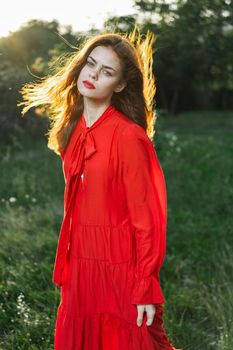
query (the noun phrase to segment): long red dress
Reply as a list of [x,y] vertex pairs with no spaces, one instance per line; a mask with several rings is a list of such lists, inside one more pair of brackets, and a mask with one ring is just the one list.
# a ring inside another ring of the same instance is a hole
[[[61,156],[65,181],[64,202],[64,216],[58,242],[52,282],[61,288],[61,298],[57,313],[54,342],[54,350],[148,350],[175,349],[170,343],[163,326],[163,304],[165,300],[160,285],[159,272],[165,256],[166,242],[166,224],[167,214],[166,187],[162,170],[152,143],[143,128],[118,111],[113,105],[109,105],[102,114],[89,128],[86,124],[83,114],[78,121],[67,146]],[[146,326],[146,312],[141,327],[137,326],[137,304],[155,304],[156,312],[152,325]]]

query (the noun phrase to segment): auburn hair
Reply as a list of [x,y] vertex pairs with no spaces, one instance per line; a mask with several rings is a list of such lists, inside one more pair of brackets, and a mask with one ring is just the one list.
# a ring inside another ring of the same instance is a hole
[[156,90],[155,81],[152,70],[153,58],[153,44],[155,40],[154,34],[148,30],[143,40],[138,28],[136,24],[133,31],[128,34],[112,33],[102,33],[85,39],[79,47],[71,46],[76,50],[63,59],[63,65],[55,67],[55,72],[39,79],[41,81],[24,84],[19,91],[23,97],[23,101],[19,102],[18,106],[24,106],[21,112],[22,116],[32,107],[40,107],[43,105],[50,120],[50,127],[48,131],[48,147],[59,155],[65,148],[68,143],[77,122],[81,116],[84,108],[83,101],[83,97],[79,92],[77,88],[77,80],[80,72],[86,63],[87,58],[93,49],[98,46],[104,46],[111,47],[118,56],[121,62],[122,66],[123,79],[127,82],[127,86],[120,92],[116,93],[114,92],[111,99],[111,103],[115,108],[144,129],[151,140],[153,140],[155,122],[157,117],[154,110],[154,97]]

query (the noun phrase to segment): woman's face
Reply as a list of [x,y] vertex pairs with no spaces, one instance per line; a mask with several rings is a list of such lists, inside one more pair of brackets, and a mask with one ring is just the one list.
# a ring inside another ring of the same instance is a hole
[[[84,66],[80,72],[79,76],[77,80],[77,87],[81,95],[87,98],[103,100],[110,99],[114,92],[119,92],[125,88],[126,84],[122,78],[122,69],[120,60],[115,52],[109,47],[102,46],[98,46],[93,49],[87,58],[86,62]],[[93,86],[88,85],[88,82],[92,84]],[[87,81],[87,83],[83,82]]]

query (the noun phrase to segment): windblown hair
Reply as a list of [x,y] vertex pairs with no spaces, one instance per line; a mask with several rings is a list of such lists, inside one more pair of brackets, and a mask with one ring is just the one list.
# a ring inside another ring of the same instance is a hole
[[50,128],[48,132],[48,148],[52,149],[56,154],[60,154],[66,147],[77,122],[81,116],[84,108],[83,97],[79,92],[77,88],[77,80],[80,72],[86,63],[87,58],[93,49],[98,46],[104,46],[111,47],[118,56],[122,64],[123,79],[127,81],[127,85],[121,92],[113,93],[111,103],[114,107],[143,128],[151,140],[153,140],[156,117],[154,110],[154,96],[156,89],[155,82],[152,70],[153,56],[152,57],[153,50],[152,46],[155,39],[154,33],[147,31],[144,41],[142,38],[136,25],[134,29],[130,34],[106,33],[93,36],[95,37],[86,38],[79,47],[72,46],[76,51],[67,56],[62,66],[56,68],[55,73],[39,79],[42,81],[31,83],[26,83],[19,91],[23,97],[23,101],[18,103],[18,106],[24,105],[21,114],[24,115],[30,108],[44,105],[48,112],[50,123]]

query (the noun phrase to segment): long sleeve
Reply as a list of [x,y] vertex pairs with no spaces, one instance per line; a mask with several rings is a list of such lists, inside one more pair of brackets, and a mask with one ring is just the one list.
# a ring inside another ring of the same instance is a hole
[[161,289],[159,272],[165,256],[166,248],[166,231],[167,209],[166,186],[163,172],[157,157],[153,144],[142,127],[136,124],[131,124],[126,127],[121,136],[120,142],[120,153],[123,169],[123,180],[130,219],[132,224],[135,229],[136,253],[135,282],[131,298],[132,304],[155,304],[164,302],[165,300]]

